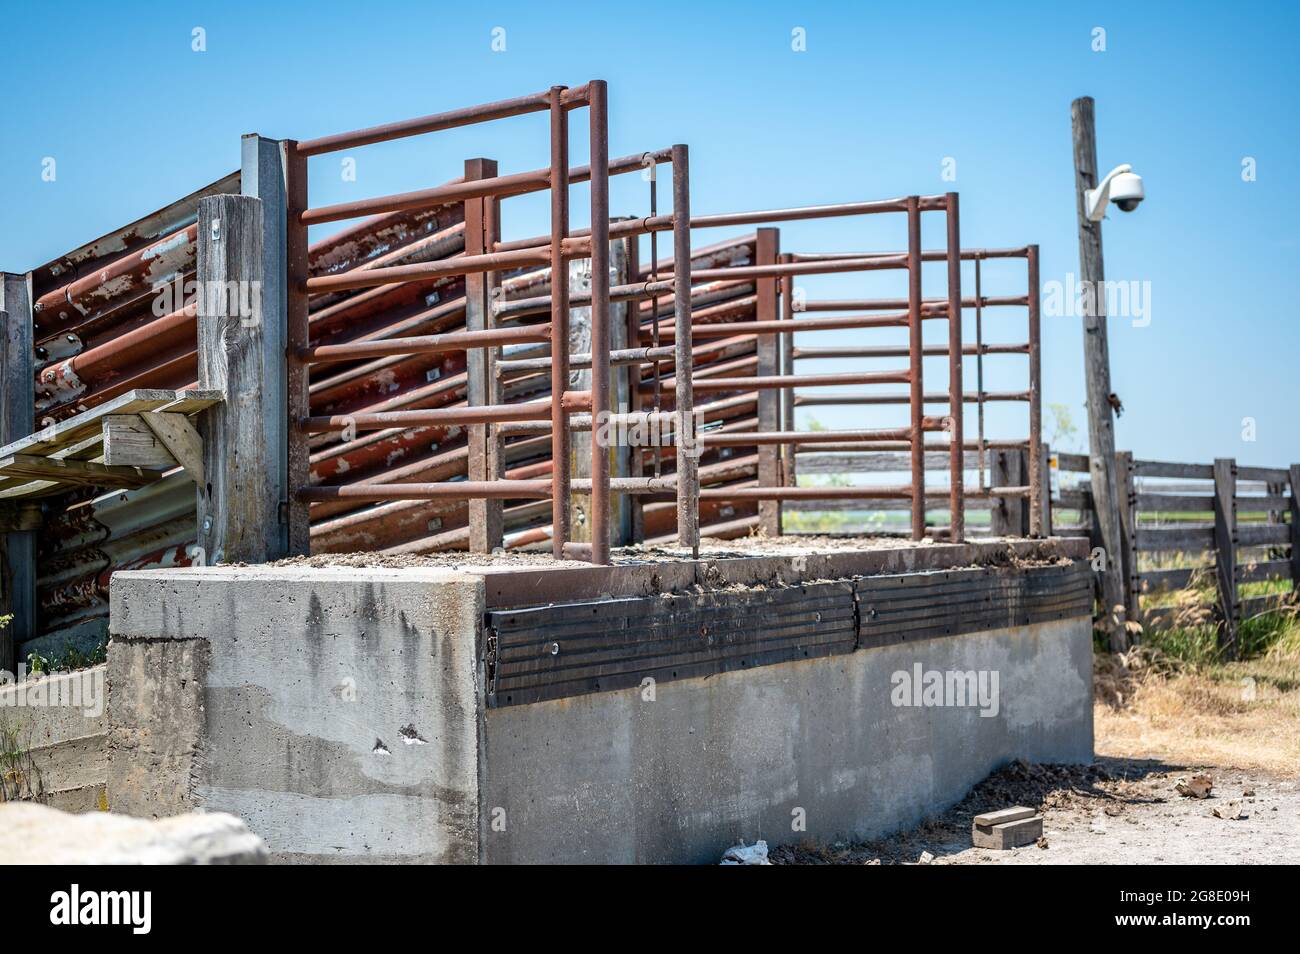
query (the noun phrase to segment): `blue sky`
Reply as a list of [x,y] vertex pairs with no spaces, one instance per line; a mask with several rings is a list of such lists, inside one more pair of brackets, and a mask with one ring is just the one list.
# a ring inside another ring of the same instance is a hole
[[[7,50],[0,67],[8,114],[0,147],[0,267],[22,272],[234,170],[242,132],[303,138],[599,78],[611,83],[611,152],[618,156],[683,141],[691,145],[693,209],[709,212],[960,191],[965,246],[1041,245],[1044,283],[1078,270],[1068,105],[1079,94],[1096,97],[1101,166],[1130,162],[1145,178],[1148,200],[1135,215],[1112,214],[1104,227],[1108,279],[1150,282],[1150,324],[1111,320],[1112,376],[1127,411],[1117,424],[1119,445],[1147,458],[1207,461],[1219,455],[1272,466],[1300,460],[1300,425],[1296,421],[1297,292],[1297,119],[1296,8],[1280,4],[721,4],[587,5],[557,16],[541,4],[169,3],[6,5]],[[357,182],[342,182],[336,156],[312,160],[313,205],[417,188],[456,176],[465,157],[491,155],[509,172],[544,165],[545,119],[536,116],[356,151]],[[1082,433],[1081,329],[1076,317],[1044,317],[1044,400],[1070,407]],[[813,251],[902,247],[902,219],[842,220],[782,228],[784,248]],[[545,232],[545,199],[536,196],[506,205],[507,236]],[[612,191],[614,213],[645,214],[645,185],[629,176]],[[1018,386],[1024,364],[1010,358],[988,364],[989,387]],[[986,318],[990,341],[1017,338],[1022,319],[1010,311]],[[842,278],[805,280],[809,297],[855,294]],[[990,433],[1022,430],[1023,408],[990,413]],[[817,417],[835,428],[864,422],[861,412],[818,410]],[[1021,275],[989,267],[988,292],[1011,291]],[[41,181],[43,158],[57,159],[57,181]],[[206,30],[206,53],[190,49],[193,28]],[[805,344],[847,344],[849,335],[821,335]],[[806,30],[807,50],[791,50],[791,30]],[[505,28],[505,52],[491,50],[493,27]],[[1256,160],[1257,180],[1242,181],[1244,157]],[[942,270],[926,277],[927,292],[942,292]],[[1106,29],[1106,51],[1092,50],[1095,27]],[[574,162],[586,153],[581,129],[574,129]],[[926,228],[927,245],[943,237],[938,218]],[[956,182],[940,179],[948,157],[956,161]],[[1255,420],[1255,441],[1243,441],[1243,418]],[[901,295],[901,286],[881,285],[865,292]],[[728,233],[700,233],[700,243]]]

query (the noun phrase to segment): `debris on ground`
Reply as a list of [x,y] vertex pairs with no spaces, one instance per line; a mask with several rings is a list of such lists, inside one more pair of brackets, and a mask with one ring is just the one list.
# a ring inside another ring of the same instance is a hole
[[933,863],[934,859],[934,855],[928,851],[923,851],[918,859],[917,864],[924,865],[929,865]]
[[1181,796],[1202,799],[1209,798],[1213,787],[1213,777],[1203,773],[1193,775],[1190,779],[1181,779],[1175,784],[1175,789]]
[[1037,839],[1035,845],[1039,848],[1044,850],[1049,848],[1049,844],[1048,840],[1046,836],[1042,836]]
[[763,840],[757,840],[753,846],[746,846],[743,842],[726,850],[720,862],[721,865],[771,865],[772,863],[769,859],[767,842]]
[[1217,806],[1212,809],[1212,813],[1215,817],[1227,820],[1239,820],[1246,817],[1239,801],[1231,801],[1222,806]]

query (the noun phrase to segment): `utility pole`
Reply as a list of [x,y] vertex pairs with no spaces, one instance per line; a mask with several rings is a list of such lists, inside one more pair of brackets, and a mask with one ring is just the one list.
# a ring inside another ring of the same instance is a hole
[[1116,472],[1116,456],[1110,382],[1101,223],[1090,221],[1084,193],[1099,184],[1093,98],[1083,97],[1074,100],[1071,107],[1079,237],[1080,271],[1083,310],[1085,370],[1089,429],[1090,469],[1094,515],[1105,561],[1101,573],[1102,618],[1112,651],[1124,651],[1129,646],[1124,595],[1125,572]]

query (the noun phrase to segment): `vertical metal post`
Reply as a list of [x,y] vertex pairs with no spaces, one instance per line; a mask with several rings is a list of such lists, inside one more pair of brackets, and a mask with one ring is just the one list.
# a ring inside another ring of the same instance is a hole
[[[782,482],[784,486],[797,486],[797,445],[789,444],[783,448],[782,463]],[[794,378],[794,335],[792,331],[781,334],[781,375],[787,378]],[[781,293],[781,319],[787,321],[794,320],[794,276],[783,276],[780,281]],[[794,388],[783,388],[778,392],[781,396],[781,429],[792,432],[794,428],[794,405],[796,394]],[[790,254],[782,254],[779,259],[785,264],[793,260]]]
[[911,443],[910,447],[912,495],[911,519],[913,540],[922,540],[925,535],[925,492],[923,360],[923,344],[921,306],[921,242],[919,200],[915,195],[907,198],[908,234],[908,259],[909,397],[911,416]]
[[951,422],[949,431],[950,447],[950,503],[951,519],[950,542],[959,543],[964,540],[964,453],[963,424],[964,401],[963,384],[961,266],[961,254],[958,199],[957,193],[951,192],[946,195],[948,318],[949,386]]
[[679,546],[690,546],[695,557],[699,554],[699,487],[698,464],[700,435],[695,433],[694,425],[692,337],[690,210],[689,189],[689,159],[687,145],[672,146],[673,190],[675,377],[677,498]]
[[551,301],[552,493],[553,554],[556,559],[564,559],[564,545],[569,536],[570,448],[567,413],[563,401],[569,377],[568,332],[569,297],[566,266],[562,245],[568,233],[569,204],[568,187],[568,132],[567,113],[562,100],[563,87],[553,87],[550,91],[551,218]]
[[607,84],[602,79],[590,82],[589,119],[590,123],[591,293],[592,464],[591,468],[592,564],[607,565],[610,559],[610,447],[600,439],[600,427],[609,420],[610,364],[610,302]]
[[[30,278],[27,274],[0,272],[0,432],[0,446],[29,436],[34,430],[35,387],[34,383],[32,298]],[[0,671],[15,673],[19,644],[36,636],[36,555],[35,532],[29,530],[5,533],[0,554],[0,573],[3,577],[3,591],[0,595],[0,612],[13,614],[12,622],[0,629]]]
[[309,345],[309,303],[304,284],[309,274],[308,229],[301,222],[301,215],[308,207],[307,159],[297,153],[297,142],[284,141],[286,180],[285,232],[284,247],[286,298],[285,330],[287,365],[287,403],[289,424],[287,438],[287,498],[288,546],[290,555],[310,555],[310,525],[308,505],[297,497],[297,490],[310,485],[310,456],[309,435],[302,429],[301,421],[310,415],[309,367],[297,357],[298,349]]
[[1031,244],[1027,250],[1029,381],[1030,396],[1029,407],[1029,453],[1028,457],[1030,496],[1030,520],[1029,532],[1032,537],[1043,537],[1050,532],[1043,520],[1044,482],[1041,399],[1041,353],[1039,247]]
[[[503,500],[472,498],[468,502],[469,524],[469,548],[471,552],[490,553],[503,545]],[[496,376],[493,349],[476,348],[466,351],[467,405],[472,406],[501,404],[501,385]],[[495,198],[485,197],[464,202],[465,255],[481,255],[494,250],[495,237],[492,233]],[[480,424],[468,426],[468,479],[472,481],[490,481],[500,477],[499,459],[493,448],[495,424]],[[492,326],[490,288],[491,277],[488,272],[465,275],[467,331],[487,330]],[[464,179],[469,180],[492,178],[498,175],[497,161],[475,157],[464,162]]]
[[986,456],[984,384],[984,350],[982,320],[983,314],[981,260],[977,255],[974,259],[975,301],[975,347],[977,376],[976,393],[980,398],[977,407],[978,486],[981,491],[986,488],[985,477]]
[[1219,646],[1230,660],[1237,658],[1239,617],[1240,609],[1237,598],[1236,573],[1236,493],[1237,467],[1234,459],[1215,459],[1213,466],[1215,496],[1214,503],[1216,578],[1222,616],[1218,640]]
[[[633,415],[641,413],[645,406],[641,388],[643,365],[638,363],[627,366],[628,413]],[[640,495],[625,495],[629,513],[629,543],[639,543],[644,541],[644,511]],[[638,302],[627,302],[626,315],[626,348],[641,348],[641,310]],[[632,236],[624,240],[627,275],[626,282],[638,282],[640,273],[639,237]],[[644,475],[644,449],[639,446],[628,447],[628,477],[637,478]],[[657,361],[654,366],[656,374],[658,367]]]
[[[759,278],[755,280],[756,298],[756,321],[769,322],[778,319],[780,302],[777,278]],[[765,388],[757,390],[757,428],[761,433],[780,430],[780,398],[777,389]],[[781,486],[780,467],[780,446],[773,444],[763,444],[758,447],[758,484],[765,489]],[[779,335],[759,334],[756,341],[757,363],[756,373],[764,378],[777,375],[779,367]],[[757,228],[755,265],[768,266],[776,264],[780,256],[778,228]],[[781,504],[780,500],[759,500],[758,505],[759,527],[770,536],[778,536],[782,534]]]

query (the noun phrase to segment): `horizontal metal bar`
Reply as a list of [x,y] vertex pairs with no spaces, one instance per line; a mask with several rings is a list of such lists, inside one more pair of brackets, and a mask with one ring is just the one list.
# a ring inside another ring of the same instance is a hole
[[318,138],[297,143],[296,155],[307,157],[382,142],[547,110],[549,103],[549,91],[460,109]]
[[524,266],[548,264],[551,258],[547,249],[530,249],[521,251],[457,256],[449,259],[372,269],[356,269],[338,274],[309,278],[300,286],[309,293],[322,293],[443,277],[465,275]]
[[[796,310],[802,312],[814,312],[864,310],[891,310],[908,307],[908,300],[904,298],[893,299],[827,299],[805,300],[798,304]],[[1029,303],[1027,294],[1018,296],[992,296],[966,297],[962,299],[962,308],[1025,306]],[[929,299],[922,302],[922,307],[933,311],[933,313],[946,315],[947,307],[947,299]]]
[[[911,402],[908,394],[886,395],[852,394],[854,395],[795,395],[795,404],[808,406],[892,404],[906,404]],[[967,392],[963,397],[963,401],[970,404],[998,402],[1030,401],[1030,392],[1025,392]],[[924,403],[949,403],[949,395],[945,393],[928,393],[923,397]]]
[[834,386],[861,384],[887,384],[908,383],[912,379],[908,370],[848,373],[840,374],[783,376],[778,375],[743,377],[693,377],[691,384],[693,391],[701,392],[737,390],[763,390],[767,389],[790,390],[799,387]]
[[782,444],[818,444],[845,441],[862,442],[911,441],[913,430],[909,427],[898,428],[874,429],[850,431],[800,431],[701,433],[698,439],[707,447]]
[[[806,331],[836,330],[887,327],[902,327],[907,325],[907,315],[896,315],[839,316],[824,318],[757,321],[719,322],[693,325],[691,329],[692,339],[726,337],[745,334],[757,334],[798,333]],[[662,337],[671,339],[675,337],[675,329],[670,325],[661,323],[660,333]]]
[[300,224],[307,226],[372,215],[402,211],[418,210],[485,197],[505,197],[549,187],[550,178],[549,168],[489,178],[454,182],[423,190],[364,199],[304,210],[299,216]]
[[[529,315],[549,313],[551,306],[551,295],[544,295],[493,303],[493,316],[503,320]],[[644,282],[624,285],[612,286],[609,291],[609,300],[614,303],[645,300],[674,289],[674,281]],[[591,292],[571,293],[569,299],[570,307],[582,307],[591,305]]]
[[406,428],[428,426],[477,424],[548,419],[551,412],[551,401],[547,399],[506,405],[463,406],[421,410],[405,410],[356,414],[309,417],[302,420],[300,425],[307,433],[320,433],[350,429],[359,431],[401,427]]
[[[859,487],[721,487],[701,488],[700,499],[753,500],[845,499],[911,499],[913,492],[911,485],[895,486]],[[948,489],[926,490],[926,497],[948,498]]]
[[491,347],[515,343],[549,342],[550,338],[550,324],[542,324],[522,327],[462,332],[317,346],[298,350],[299,359],[309,363],[317,363],[399,355],[423,354]]
[[360,483],[334,487],[312,487],[298,489],[297,494],[299,499],[316,502],[339,500],[378,501],[489,498],[545,498],[551,495],[551,480],[498,480],[494,481],[463,481],[397,484]]
[[732,279],[765,278],[814,274],[907,268],[907,255],[888,255],[874,258],[849,259],[825,262],[803,263],[783,263],[764,265],[738,266],[704,269],[691,269],[691,282]]
[[[610,352],[609,362],[611,366],[624,366],[651,362],[657,360],[671,360],[675,355],[675,349],[671,347],[644,347],[640,348],[617,349]],[[511,373],[545,371],[551,367],[551,358],[547,356],[537,358],[498,360],[496,364],[498,375]],[[570,355],[569,366],[571,370],[589,369],[591,364],[591,356],[588,352]]]
[[[1029,246],[999,249],[963,249],[960,254],[961,261],[996,259],[1028,258]],[[803,253],[790,253],[789,258],[794,261],[812,261],[859,257],[888,253],[876,252],[844,252],[826,253],[807,252]],[[949,253],[946,249],[922,250],[921,257],[923,261],[946,261]]]
[[[869,358],[908,357],[911,353],[907,346],[827,347],[817,347],[807,348],[795,346],[792,350],[792,359]],[[991,354],[1028,354],[1030,345],[1026,344],[1006,344],[964,345],[962,351],[963,355]],[[923,347],[923,354],[927,356],[947,356],[948,350],[947,345],[932,345]]]

